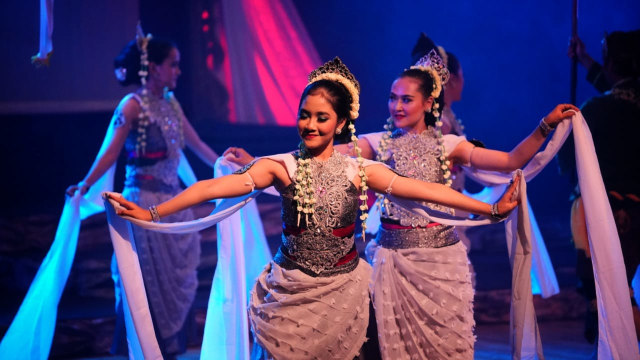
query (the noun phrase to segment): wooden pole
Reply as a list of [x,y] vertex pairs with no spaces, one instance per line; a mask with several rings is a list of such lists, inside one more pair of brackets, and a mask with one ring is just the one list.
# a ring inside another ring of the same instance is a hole
[[[570,103],[575,105],[577,100],[576,101],[577,83],[577,75],[578,61],[577,56],[574,56],[571,62],[571,74],[570,97]],[[572,39],[576,39],[578,35],[578,0],[572,0],[573,5],[572,10]]]

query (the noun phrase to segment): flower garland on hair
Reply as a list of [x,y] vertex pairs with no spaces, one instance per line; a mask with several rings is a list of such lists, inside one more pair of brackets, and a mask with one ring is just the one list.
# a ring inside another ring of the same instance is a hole
[[329,61],[311,72],[308,79],[309,81],[307,85],[320,80],[328,80],[336,82],[345,87],[351,97],[350,118],[353,120],[358,119],[360,106],[359,99],[360,87],[358,82],[353,75],[342,62],[339,57],[335,57],[333,60]]
[[[351,138],[355,152],[357,156],[358,168],[358,172],[361,182],[360,187],[361,193],[359,197],[361,214],[360,219],[362,222],[362,239],[365,240],[366,220],[368,216],[367,193],[368,187],[366,182],[367,178],[363,163],[364,163],[360,148],[357,144],[358,139],[355,133],[355,127],[353,122],[359,115],[359,97],[360,89],[359,84],[353,75],[337,56],[334,59],[326,63],[317,69],[311,72],[308,79],[310,84],[320,80],[327,80],[336,82],[342,85],[347,91],[351,97],[349,118],[352,122],[347,125],[351,134]],[[303,213],[307,222],[310,213],[315,220],[314,206],[318,200],[315,197],[315,190],[311,168],[309,166],[311,159],[311,155],[305,147],[301,142],[298,156],[295,177],[296,182],[294,199],[297,203],[298,219],[298,227]]]
[[136,30],[136,40],[137,46],[140,52],[140,69],[138,73],[141,82],[142,88],[141,106],[142,110],[139,114],[138,125],[137,130],[138,134],[136,140],[136,152],[138,156],[145,153],[146,147],[146,130],[151,121],[149,107],[148,91],[146,87],[148,72],[148,64],[149,66],[147,46],[153,35],[150,34],[144,35],[140,23],[138,23]]

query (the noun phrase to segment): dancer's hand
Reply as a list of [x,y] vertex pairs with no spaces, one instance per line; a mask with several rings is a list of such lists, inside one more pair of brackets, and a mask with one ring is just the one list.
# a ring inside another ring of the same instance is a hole
[[232,162],[241,166],[245,166],[255,159],[250,155],[247,151],[242,148],[234,147],[230,147],[222,154],[226,159]]
[[573,111],[577,112],[581,111],[577,107],[571,104],[559,104],[544,118],[544,122],[552,128],[555,128],[559,123],[565,119],[569,118],[574,115]]
[[69,186],[66,190],[65,193],[69,196],[74,196],[76,192],[76,191],[80,191],[80,195],[84,195],[88,191],[90,187],[86,182],[82,181],[78,183],[79,184]]
[[497,207],[498,213],[501,217],[506,217],[513,209],[519,205],[520,201],[519,196],[514,199],[514,194],[519,185],[519,183],[521,180],[521,175],[518,175],[510,185],[502,196],[497,203]]
[[125,209],[116,209],[116,214],[122,216],[129,216],[140,220],[151,221],[151,214],[149,210],[144,209],[140,207],[136,204],[132,202],[125,199],[122,195],[116,196],[118,195],[107,194],[108,198],[115,201]]

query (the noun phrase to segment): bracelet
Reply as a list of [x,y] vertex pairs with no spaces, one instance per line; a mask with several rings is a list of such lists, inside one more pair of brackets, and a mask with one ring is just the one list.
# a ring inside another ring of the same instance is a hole
[[539,124],[539,128],[543,136],[546,137],[552,132],[553,128],[544,121],[544,117],[540,122]]
[[391,194],[392,190],[392,186],[398,176],[396,173],[390,182],[388,186],[385,190],[386,195],[387,194]]
[[248,176],[249,180],[247,183],[246,181],[244,185],[249,186],[251,187],[251,191],[252,193],[255,189],[255,183],[252,177],[249,173],[248,171],[244,173]]
[[151,215],[152,221],[157,223],[160,222],[160,218],[159,214],[155,205],[149,207],[149,211]]
[[498,203],[496,202],[491,205],[491,216],[493,219],[500,220],[501,220],[507,217],[505,215],[501,215],[498,208]]

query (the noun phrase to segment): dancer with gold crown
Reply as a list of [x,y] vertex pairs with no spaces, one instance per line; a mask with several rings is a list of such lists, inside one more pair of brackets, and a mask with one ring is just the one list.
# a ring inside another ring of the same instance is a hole
[[366,332],[369,315],[369,297],[368,290],[371,268],[367,263],[359,260],[354,243],[354,230],[358,210],[362,210],[361,221],[366,219],[367,188],[404,198],[431,202],[463,209],[477,214],[503,216],[518,205],[512,198],[519,177],[497,204],[491,205],[474,200],[440,184],[434,184],[399,176],[382,164],[364,159],[360,155],[355,159],[341,154],[334,149],[333,140],[353,140],[355,153],[359,154],[354,124],[359,108],[359,83],[337,57],[311,73],[308,84],[301,96],[298,113],[297,128],[302,141],[297,152],[259,158],[235,174],[196,183],[172,199],[146,210],[123,198],[111,197],[127,210],[118,210],[119,214],[139,219],[157,221],[176,212],[210,199],[241,196],[273,185],[281,195],[283,227],[282,243],[274,259],[258,278],[251,294],[249,314],[254,340],[253,358],[286,359],[295,358],[350,359],[357,355],[366,339]]

